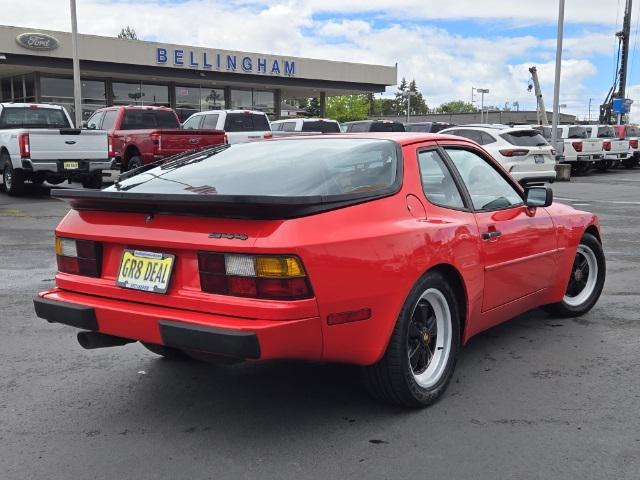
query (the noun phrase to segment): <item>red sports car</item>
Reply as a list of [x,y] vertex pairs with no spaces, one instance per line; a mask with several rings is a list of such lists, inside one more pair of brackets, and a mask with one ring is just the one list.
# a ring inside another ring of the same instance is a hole
[[365,384],[376,398],[407,406],[426,406],[441,396],[451,378],[460,346],[474,335],[523,312],[540,306],[557,316],[579,316],[590,310],[599,298],[605,278],[605,263],[596,216],[552,201],[551,189],[541,186],[521,187],[478,145],[463,138],[440,135],[387,133],[379,134],[311,136],[206,148],[123,179],[104,191],[54,190],[51,195],[68,200],[72,209],[56,228],[57,286],[35,298],[35,312],[44,319],[80,328],[79,343],[87,349],[138,342],[164,357],[207,356],[212,359],[290,359],[357,364],[363,367]]

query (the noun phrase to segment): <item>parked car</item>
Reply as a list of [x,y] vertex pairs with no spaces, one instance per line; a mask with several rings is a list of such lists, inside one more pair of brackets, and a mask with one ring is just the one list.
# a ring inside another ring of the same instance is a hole
[[640,138],[640,128],[636,125],[614,125],[613,127],[616,133],[617,138],[629,141],[629,156],[625,159],[622,160],[622,164],[629,169],[633,168],[639,164],[640,160],[640,148],[639,144]]
[[161,159],[180,153],[197,148],[225,143],[225,135],[223,131],[200,130],[182,130],[176,114],[172,109],[165,107],[139,106],[116,106],[96,110],[88,120],[85,125],[88,130],[104,130],[108,132],[109,148],[109,156],[114,159],[117,167],[123,170],[131,170]]
[[381,132],[405,132],[405,127],[401,122],[388,120],[365,120],[361,121],[344,122],[342,125],[344,133]]
[[539,305],[554,315],[571,318],[588,312],[599,298],[606,275],[597,216],[552,201],[552,189],[542,186],[523,188],[483,149],[466,138],[440,135],[361,134],[296,137],[232,145],[191,154],[128,179],[102,191],[53,190],[52,197],[66,199],[72,208],[56,229],[57,286],[39,293],[34,306],[38,317],[82,329],[77,338],[84,348],[101,348],[139,341],[154,353],[170,358],[207,355],[212,361],[288,359],[354,364],[364,367],[365,385],[376,398],[406,406],[425,406],[435,401],[445,390],[452,376],[460,346],[482,331]]
[[20,103],[0,103],[0,170],[2,174],[2,188],[10,195],[19,195],[23,193],[26,182],[39,183],[46,181],[53,184],[59,184],[66,180],[81,182],[85,187],[100,188],[102,181],[102,170],[110,169],[111,161],[108,156],[107,136],[105,132],[91,132],[73,128],[72,122],[66,110],[61,106],[46,104]]
[[514,178],[523,183],[534,181],[539,182],[552,182],[556,179],[555,163],[555,153],[553,149],[537,130],[525,127],[510,127],[506,125],[488,124],[472,126],[460,126],[443,130],[439,133],[464,137],[479,144],[493,156]]
[[605,170],[613,167],[630,157],[629,148],[629,140],[619,139],[617,133],[611,125],[590,125],[586,127],[590,138],[595,138],[602,139],[602,145],[604,157],[602,162],[598,162],[595,166],[600,170]]
[[264,112],[247,110],[213,110],[196,113],[190,116],[183,124],[183,128],[187,130],[192,129],[209,129],[224,130],[227,135],[227,139],[229,144],[241,143],[272,138],[271,129],[268,117]]
[[[570,164],[572,174],[586,174],[595,164],[599,164],[604,159],[602,139],[591,139],[590,134],[586,126],[578,125],[559,125],[558,130],[557,141],[553,146],[556,152],[556,158],[559,163]],[[552,143],[552,126],[538,126],[533,126],[533,128],[539,131],[548,142]]]
[[294,119],[284,119],[271,122],[271,128],[272,132],[317,132],[325,134],[328,133],[341,133],[340,125],[336,120],[321,118],[296,118]]
[[436,133],[443,130],[449,128],[457,126],[454,124],[442,122],[414,122],[412,123],[404,123],[405,131],[409,132],[432,133]]

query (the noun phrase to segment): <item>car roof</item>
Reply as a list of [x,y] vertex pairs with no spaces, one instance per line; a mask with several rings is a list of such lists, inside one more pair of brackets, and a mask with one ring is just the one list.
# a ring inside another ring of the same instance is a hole
[[402,145],[408,145],[430,141],[449,140],[468,143],[472,145],[476,145],[474,142],[463,137],[438,133],[406,132],[363,132],[361,133],[342,133],[324,134],[320,136],[316,135],[285,137],[276,138],[268,141],[281,141],[319,139],[347,139],[352,138],[369,139],[390,140]]
[[357,121],[343,122],[343,125],[359,124],[370,123],[368,124],[380,122],[381,123],[391,123],[402,124],[402,122],[393,120],[377,119],[373,120],[363,120]]
[[264,112],[255,110],[241,109],[222,109],[218,110],[212,110],[197,112],[192,115],[206,115],[210,114],[231,113],[237,113],[252,114],[267,115]]
[[533,126],[527,125],[517,125],[513,126],[497,124],[493,125],[472,124],[470,125],[463,125],[453,126],[449,128],[442,131],[453,130],[462,130],[466,129],[483,131],[486,133],[509,133],[514,131],[529,130],[534,129]]
[[35,103],[31,102],[27,103],[15,102],[4,102],[0,104],[4,108],[23,108],[27,106],[29,107],[40,108],[63,109],[63,107],[59,105],[43,103]]

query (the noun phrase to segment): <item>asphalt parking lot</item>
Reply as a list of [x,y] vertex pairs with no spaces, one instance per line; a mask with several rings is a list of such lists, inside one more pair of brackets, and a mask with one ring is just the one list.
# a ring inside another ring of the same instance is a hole
[[67,209],[64,203],[49,198],[46,188],[31,189],[28,196],[16,200],[0,194],[0,279],[0,473],[1,479],[170,479],[339,478],[610,479],[638,478],[640,467],[640,287],[640,169],[593,174],[554,185],[556,199],[599,214],[609,271],[604,293],[596,308],[580,319],[556,319],[538,309],[479,335],[463,348],[452,384],[439,403],[425,410],[410,411],[382,406],[369,399],[359,384],[356,368],[284,362],[220,367],[194,362],[174,362],[158,358],[138,344],[87,352],[77,344],[74,329],[36,319],[31,297],[54,282],[53,229]]

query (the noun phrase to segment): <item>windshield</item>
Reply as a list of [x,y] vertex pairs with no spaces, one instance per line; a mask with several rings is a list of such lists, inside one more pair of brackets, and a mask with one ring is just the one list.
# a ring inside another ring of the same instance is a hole
[[626,136],[629,137],[640,137],[640,128],[639,128],[635,126],[627,126],[626,129]]
[[111,187],[106,191],[125,191],[143,193],[300,197],[321,195],[328,196],[367,192],[384,193],[395,184],[398,161],[396,144],[388,140],[356,139],[323,139],[319,138],[246,143],[231,145],[186,156],[126,179]]
[[537,130],[529,129],[524,129],[501,134],[500,136],[509,143],[516,146],[547,146],[548,144],[542,135]]
[[70,128],[71,126],[62,109],[42,108],[9,108],[3,108],[0,117],[0,129],[25,128],[40,128],[44,129],[49,128]]

